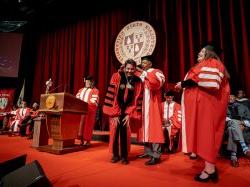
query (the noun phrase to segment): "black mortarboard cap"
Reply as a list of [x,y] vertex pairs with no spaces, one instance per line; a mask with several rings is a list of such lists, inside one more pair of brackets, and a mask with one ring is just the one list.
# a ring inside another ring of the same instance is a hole
[[211,41],[204,43],[202,46],[202,48],[206,48],[204,49],[212,51],[214,52],[218,55],[220,55],[221,54],[223,50],[221,48],[219,44],[213,41]]
[[153,62],[153,56],[151,55],[146,55],[148,56],[143,56],[141,57],[141,61],[146,60],[147,60],[151,62]]
[[171,91],[166,91],[164,94],[164,96],[174,96],[174,92],[170,90]]
[[93,81],[93,77],[89,75],[83,79],[85,80],[83,81],[88,80]]

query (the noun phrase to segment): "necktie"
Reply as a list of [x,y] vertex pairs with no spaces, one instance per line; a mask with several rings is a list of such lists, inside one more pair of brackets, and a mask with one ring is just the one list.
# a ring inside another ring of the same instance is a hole
[[169,118],[169,103],[167,103],[168,107],[167,105],[167,121]]

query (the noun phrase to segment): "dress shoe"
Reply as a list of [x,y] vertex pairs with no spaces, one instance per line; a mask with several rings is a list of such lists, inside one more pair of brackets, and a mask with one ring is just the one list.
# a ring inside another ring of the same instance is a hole
[[112,163],[116,163],[121,160],[120,159],[119,157],[112,157],[111,161]]
[[33,136],[27,136],[29,137],[26,139],[30,140],[28,139],[33,139]]
[[121,163],[125,165],[129,164],[129,163],[128,159],[122,158]]
[[144,154],[138,155],[135,157],[140,158],[149,158],[149,155],[144,153]]
[[246,157],[250,157],[250,150],[247,150],[245,153]]
[[190,155],[189,158],[191,160],[195,160],[199,157],[196,155],[194,156]]
[[86,141],[84,145],[84,146],[88,146],[86,147],[90,146],[90,141]]
[[208,172],[204,171],[202,172],[205,172],[208,176],[206,178],[202,178],[200,177],[202,173],[198,174],[194,177],[194,180],[200,182],[207,182],[211,180],[211,181],[215,183],[218,182],[218,172],[216,168],[215,171],[216,172],[209,174]]
[[231,166],[234,167],[239,167],[239,163],[238,160],[234,159],[236,160],[231,160]]
[[151,159],[146,162],[145,161],[145,165],[155,165],[159,163],[160,163],[160,159],[154,158],[152,157]]

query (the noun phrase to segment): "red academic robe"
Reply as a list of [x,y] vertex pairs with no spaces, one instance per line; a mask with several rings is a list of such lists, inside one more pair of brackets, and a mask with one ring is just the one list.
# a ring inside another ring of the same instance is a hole
[[87,141],[90,141],[92,138],[93,130],[96,120],[96,112],[98,107],[99,97],[99,90],[96,88],[81,88],[76,95],[76,97],[87,103],[88,103],[88,111],[84,118],[83,135],[83,139]]
[[27,107],[25,108],[20,108],[16,110],[16,114],[15,119],[11,124],[11,127],[13,127],[13,132],[18,132],[18,125],[22,125],[21,124],[24,119],[30,115],[30,113],[31,109]]
[[[113,144],[114,142],[117,124],[114,123],[111,119],[111,118],[120,116],[121,114],[121,110],[118,104],[118,97],[117,99],[121,79],[121,75],[117,72],[112,75],[109,86],[108,85],[108,90],[106,94],[104,103],[103,108],[103,113],[109,116],[110,134],[109,147],[109,151],[112,152],[113,148]],[[134,91],[134,98],[132,104],[127,107],[124,114],[128,114],[130,118],[130,122],[132,120],[137,120],[141,118],[141,112],[142,108],[141,104],[142,100],[142,84],[138,77],[136,78],[140,81],[135,82]],[[130,150],[131,141],[130,143],[131,136],[131,131],[130,127],[131,123],[128,124],[130,124],[127,128],[127,147],[128,153]]]
[[[35,112],[32,108],[30,111],[30,116],[32,120],[37,117],[38,117],[39,113],[39,110],[35,110]],[[31,131],[30,130],[30,124],[28,124],[28,126],[26,128],[26,135],[29,135],[33,132]]]
[[163,119],[167,120],[167,118],[170,122],[170,126],[166,127],[163,126],[163,128],[167,128],[170,142],[169,145],[170,150],[172,150],[173,144],[173,139],[179,131],[181,127],[181,108],[180,104],[177,103],[173,101],[170,103],[166,102],[162,102],[162,105]]
[[164,138],[162,128],[162,122],[161,101],[161,89],[165,81],[165,77],[161,71],[157,69],[156,69],[151,68],[146,71],[139,73],[140,77],[142,80],[144,88],[143,99],[143,108],[142,121],[142,125],[138,132],[138,137],[139,141],[143,142],[158,143],[164,143]]
[[198,86],[188,87],[183,90],[181,108],[182,106],[182,148],[183,152],[192,152],[196,153],[205,160],[211,163],[215,163],[217,154],[219,149],[224,131],[226,115],[226,112],[230,90],[228,80],[225,74],[225,68],[222,62],[215,59],[207,59],[197,64],[197,65],[190,69],[184,80],[191,79],[196,82]]

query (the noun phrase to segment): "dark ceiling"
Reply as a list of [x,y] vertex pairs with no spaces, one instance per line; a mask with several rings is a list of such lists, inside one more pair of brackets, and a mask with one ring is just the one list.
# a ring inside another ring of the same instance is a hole
[[3,32],[10,32],[17,31],[24,27],[27,23],[31,22],[36,19],[34,18],[36,17],[43,12],[45,12],[50,9],[53,5],[52,4],[56,1],[54,0],[0,0],[0,31]]
[[91,15],[107,10],[117,7],[131,6],[135,5],[139,1],[134,0],[134,2],[131,0],[119,0],[112,2],[114,0],[0,0],[0,12],[1,20],[22,20],[26,19],[27,20],[34,19],[34,17],[51,17],[62,16],[74,17],[75,16],[87,16]]
[[[120,7],[125,8],[123,7],[139,4],[137,3],[141,1],[123,0],[118,0],[115,2],[111,2],[114,0],[0,0],[0,27],[12,27],[14,25],[6,25],[10,23],[9,21],[27,21],[24,23],[40,24],[49,23],[47,24],[53,23],[52,24],[60,22],[70,21],[81,18],[86,18],[103,12],[104,11],[108,11],[112,9]],[[1,28],[0,31],[5,32]]]
[[37,13],[37,12],[42,11],[50,7],[55,0],[1,0],[0,7],[1,20],[20,20],[29,19]]

